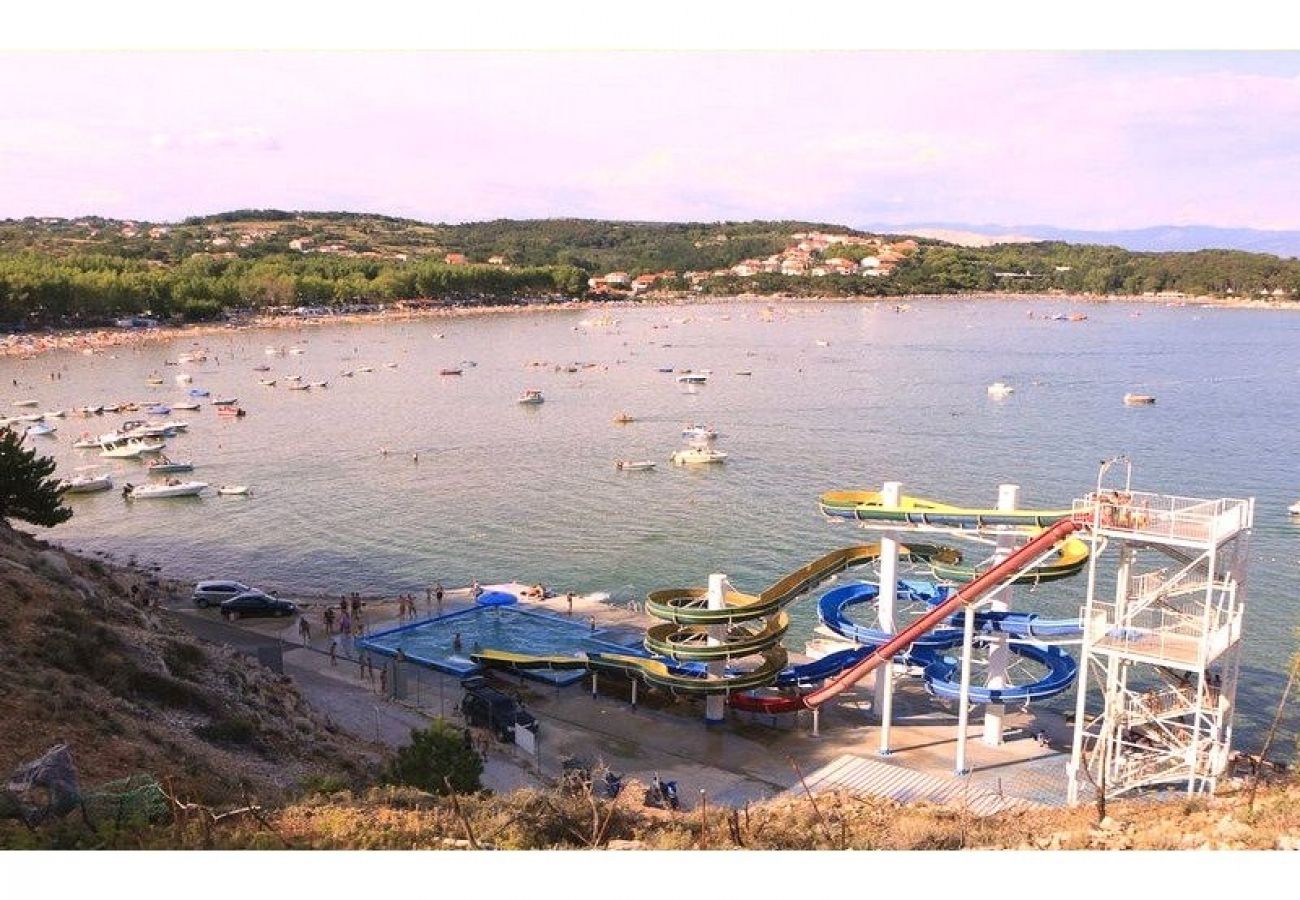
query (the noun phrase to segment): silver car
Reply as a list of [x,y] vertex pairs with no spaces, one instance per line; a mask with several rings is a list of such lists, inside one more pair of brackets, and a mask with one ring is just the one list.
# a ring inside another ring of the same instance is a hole
[[206,608],[210,606],[217,606],[223,601],[251,590],[248,586],[238,582],[223,580],[200,581],[196,586],[193,595],[193,602],[200,608]]

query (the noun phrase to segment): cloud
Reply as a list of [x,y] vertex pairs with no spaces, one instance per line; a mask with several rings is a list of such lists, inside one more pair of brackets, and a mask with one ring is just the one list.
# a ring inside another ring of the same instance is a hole
[[230,126],[225,128],[207,127],[183,133],[157,132],[149,135],[148,141],[154,150],[252,150],[273,152],[281,149],[281,142],[276,136],[257,126]]

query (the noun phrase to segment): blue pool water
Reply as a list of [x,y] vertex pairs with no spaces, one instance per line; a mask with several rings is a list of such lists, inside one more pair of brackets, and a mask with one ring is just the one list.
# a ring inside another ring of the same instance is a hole
[[[590,650],[595,651],[643,654],[638,633],[597,630],[593,632],[586,621],[514,608],[492,607],[475,607],[373,634],[358,644],[362,647],[391,657],[400,649],[409,660],[453,675],[467,675],[480,669],[469,656],[483,649],[494,649],[540,656],[553,655],[575,656]],[[581,679],[584,673],[577,670],[554,671],[530,670],[523,673],[527,677],[553,684],[569,684]],[[457,634],[461,641],[461,650],[454,649]]]

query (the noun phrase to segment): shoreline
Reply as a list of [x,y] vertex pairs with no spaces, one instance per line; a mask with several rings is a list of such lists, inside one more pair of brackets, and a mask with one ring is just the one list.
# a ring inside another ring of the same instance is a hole
[[725,297],[651,292],[636,300],[574,300],[561,303],[507,304],[421,308],[384,308],[374,311],[312,317],[288,315],[261,315],[239,322],[201,323],[143,329],[113,328],[49,330],[0,336],[0,358],[32,359],[52,352],[69,351],[89,355],[114,350],[258,330],[297,330],[334,325],[373,324],[500,315],[600,309],[628,309],[739,304],[897,304],[968,300],[1095,305],[1122,303],[1185,308],[1272,310],[1300,310],[1300,301],[1276,301],[1251,298],[1228,299],[1203,296],[1176,298],[1139,295],[968,293],[871,296],[761,294],[743,293]]

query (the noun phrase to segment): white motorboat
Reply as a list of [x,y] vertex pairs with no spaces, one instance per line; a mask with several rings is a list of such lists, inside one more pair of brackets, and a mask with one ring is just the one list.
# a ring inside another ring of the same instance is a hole
[[92,475],[79,475],[65,481],[61,485],[60,490],[65,493],[92,493],[111,489],[114,485],[111,476],[107,474],[94,474]]
[[147,384],[155,386],[164,384],[164,379],[157,373],[152,373],[146,380]]
[[656,466],[655,462],[647,460],[637,460],[633,461],[623,460],[615,461],[615,468],[622,471],[644,471],[653,470]]
[[677,376],[675,380],[679,383],[690,384],[703,384],[707,382],[708,378],[708,374],[701,372],[687,372]]
[[1300,500],[1298,500],[1292,504],[1288,507],[1288,511],[1291,515],[1296,516],[1300,516]]
[[259,384],[263,386],[274,386],[278,383],[276,379],[259,379]]
[[217,488],[217,494],[224,496],[251,496],[252,491],[250,487],[246,485],[222,485]]
[[670,460],[674,465],[683,465],[723,463],[729,454],[705,445],[695,445],[676,451],[671,455]]
[[237,404],[239,398],[233,397],[229,397],[225,398],[216,398],[211,401],[214,406],[233,406]]
[[165,442],[159,441],[154,442],[133,438],[100,442],[101,452],[102,457],[123,459],[136,458],[148,454],[160,453],[165,447]]
[[364,373],[370,373],[374,371],[373,366],[361,366],[356,369],[356,371]]
[[517,403],[525,405],[538,405],[544,402],[544,397],[541,390],[533,389],[528,389],[517,399]]
[[1153,395],[1148,395],[1132,393],[1125,393],[1123,401],[1127,406],[1155,405],[1156,399]]
[[193,379],[192,375],[185,373],[176,374],[174,381],[179,385],[183,385],[192,383]]
[[388,362],[384,363],[384,367],[392,369],[397,368],[398,364],[395,362]]
[[684,427],[682,433],[682,437],[694,440],[714,440],[718,435],[717,431],[710,426],[687,423]]
[[85,406],[78,409],[78,412],[82,415],[87,417],[92,415],[101,414],[105,411],[103,406]]
[[310,390],[312,385],[298,381],[294,381],[288,385],[288,390],[298,390],[303,391]]
[[44,415],[40,413],[32,414],[15,417],[14,421],[28,423],[35,423],[43,421]]
[[51,418],[60,418],[65,417],[67,413],[67,409],[58,409],[60,410],[47,411],[43,414],[46,419]]
[[173,404],[172,408],[173,410],[196,411],[200,409],[200,404],[193,402],[181,402]]
[[293,347],[288,352],[292,355],[301,355],[305,353],[305,351],[303,348]]
[[320,381],[318,382],[311,382],[309,386],[316,388],[328,388],[328,381]]
[[1007,396],[1014,393],[1014,389],[1010,384],[999,381],[989,385],[987,389],[987,394],[992,397],[998,398]]
[[151,474],[168,474],[193,471],[194,466],[192,460],[175,461],[161,454],[157,459],[146,463],[146,470]]
[[26,429],[27,434],[35,436],[44,436],[53,434],[58,429],[53,424],[44,422],[39,422],[31,425]]
[[129,483],[123,488],[123,496],[127,499],[160,499],[193,496],[197,496],[208,487],[208,483],[193,481],[182,482],[175,479],[170,479],[165,483],[136,486]]
[[33,399],[14,401],[13,405],[16,407],[34,407],[39,405],[39,400]]

